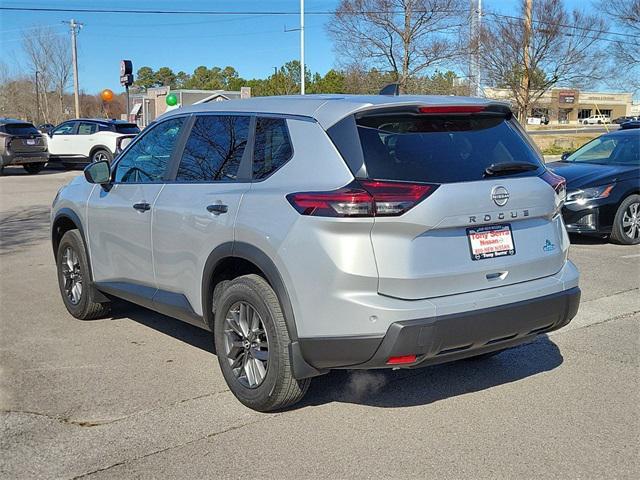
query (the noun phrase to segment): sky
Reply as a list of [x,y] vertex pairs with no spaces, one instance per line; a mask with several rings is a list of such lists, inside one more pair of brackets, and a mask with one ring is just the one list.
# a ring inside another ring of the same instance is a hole
[[[299,0],[138,0],[134,2],[126,0],[0,0],[0,7],[46,7],[50,8],[119,9],[211,10],[228,12],[239,11],[285,11],[293,14],[284,16],[251,15],[241,16],[211,16],[199,14],[142,15],[103,13],[29,12],[0,11],[0,43],[2,54],[0,60],[16,73],[25,69],[26,63],[21,47],[22,34],[35,27],[46,25],[65,38],[69,37],[69,27],[62,22],[72,18],[85,24],[78,37],[78,54],[80,87],[87,92],[96,92],[108,88],[119,93],[122,89],[119,83],[119,64],[121,59],[133,60],[134,71],[143,66],[158,67],[169,66],[176,72],[182,70],[190,74],[197,66],[234,66],[242,78],[264,78],[272,74],[274,66],[280,66],[290,60],[299,58],[300,49],[299,32],[285,32],[285,29],[299,28]],[[337,66],[333,45],[326,31],[326,23],[331,20],[331,15],[305,15],[305,59],[309,70],[323,74]],[[502,13],[514,14],[521,0],[485,0],[483,4]],[[339,0],[305,0],[305,12],[329,11],[334,10]],[[565,0],[568,8],[590,8],[589,0]]]

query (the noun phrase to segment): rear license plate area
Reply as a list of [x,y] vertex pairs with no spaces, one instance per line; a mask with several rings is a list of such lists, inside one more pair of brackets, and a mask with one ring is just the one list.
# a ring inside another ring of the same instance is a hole
[[511,227],[508,223],[503,225],[493,225],[469,228],[466,229],[467,236],[472,260],[474,261],[512,255],[516,253]]

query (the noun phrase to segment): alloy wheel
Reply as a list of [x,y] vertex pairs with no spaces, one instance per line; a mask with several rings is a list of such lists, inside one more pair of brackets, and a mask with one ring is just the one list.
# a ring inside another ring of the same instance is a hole
[[96,153],[95,153],[93,157],[93,161],[95,162],[104,161],[108,161],[108,159],[107,155],[104,151],[100,151]]
[[622,217],[622,229],[624,233],[629,239],[634,240],[640,238],[640,202],[636,202],[630,204],[625,210]]
[[61,268],[64,284],[64,292],[71,304],[76,305],[80,302],[83,290],[83,278],[80,266],[79,258],[75,250],[70,247],[67,247],[64,252],[61,262]]
[[232,371],[239,383],[248,388],[255,388],[262,384],[266,376],[268,367],[269,347],[269,342],[267,334],[262,318],[255,308],[247,302],[241,300],[230,307],[225,318],[224,340],[225,350],[224,354],[228,361]]

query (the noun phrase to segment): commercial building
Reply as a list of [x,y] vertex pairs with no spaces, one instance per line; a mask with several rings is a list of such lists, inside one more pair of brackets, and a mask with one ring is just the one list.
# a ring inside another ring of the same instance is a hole
[[[556,88],[545,92],[532,106],[531,111],[528,116],[533,117],[539,117],[546,115],[549,119],[551,124],[577,124],[592,115],[601,114],[608,116],[613,120],[618,117],[632,114],[632,93],[624,92],[603,92],[585,91],[569,88]],[[492,88],[486,87],[484,91],[486,97],[496,99],[510,101],[515,111],[518,105],[512,98],[511,91],[507,89]]]
[[252,90],[248,87],[242,87],[240,91],[210,90],[180,89],[172,89],[167,86],[150,88],[145,93],[131,94],[131,110],[129,113],[129,120],[134,121],[141,127],[145,127],[158,117],[173,107],[167,106],[166,99],[169,94],[174,94],[177,98],[177,105],[182,106],[219,101],[224,101],[232,99],[249,98]]

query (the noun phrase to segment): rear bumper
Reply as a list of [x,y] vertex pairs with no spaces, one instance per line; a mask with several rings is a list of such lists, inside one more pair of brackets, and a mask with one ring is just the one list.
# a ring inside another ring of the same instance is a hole
[[2,154],[1,158],[2,166],[15,165],[22,165],[28,163],[44,163],[48,162],[49,158],[49,153],[45,151],[43,152],[11,152]]
[[577,314],[580,298],[580,289],[576,287],[561,292],[532,299],[484,309],[428,318],[396,322],[391,325],[384,336],[372,337],[300,338],[298,342],[301,353],[308,364],[321,371],[334,368],[369,369],[395,367],[386,363],[391,356],[417,355],[416,361],[410,364],[403,364],[402,367],[415,367],[447,362],[511,347],[529,341],[537,335],[558,329],[566,325]]

